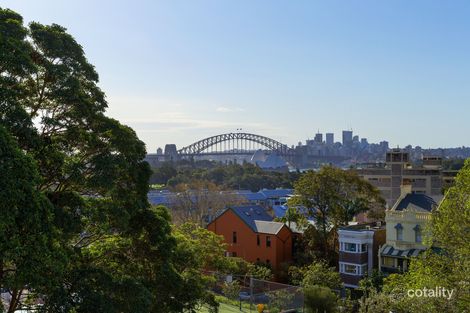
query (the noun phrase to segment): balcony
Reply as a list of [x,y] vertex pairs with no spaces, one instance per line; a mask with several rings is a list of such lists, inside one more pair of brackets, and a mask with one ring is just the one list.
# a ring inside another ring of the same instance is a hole
[[339,251],[339,261],[342,262],[352,263],[360,265],[368,262],[368,254],[367,252],[357,253],[351,253],[343,251]]
[[411,217],[415,217],[418,220],[422,220],[424,221],[431,220],[431,214],[426,212],[427,213],[421,212],[416,212],[396,211],[387,211],[386,213],[386,217],[390,219],[397,219],[401,220],[408,219]]

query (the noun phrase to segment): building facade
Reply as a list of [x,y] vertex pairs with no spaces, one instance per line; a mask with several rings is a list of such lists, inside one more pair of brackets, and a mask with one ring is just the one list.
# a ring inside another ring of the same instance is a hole
[[431,197],[436,197],[442,195],[442,188],[452,183],[454,174],[449,171],[442,171],[442,158],[436,157],[423,157],[422,165],[418,166],[411,166],[409,152],[399,149],[393,149],[386,154],[386,162],[384,166],[380,166],[357,169],[358,174],[381,191],[382,196],[387,202],[388,207],[392,207],[401,195],[401,186],[410,184],[412,192],[427,195]]
[[293,233],[284,223],[274,222],[271,216],[260,206],[240,206],[228,208],[212,221],[208,224],[207,229],[215,233],[224,237],[224,241],[227,245],[227,256],[235,257],[239,257],[251,263],[261,263],[271,267],[275,273],[284,262],[290,262],[292,259],[292,245]]
[[374,268],[378,268],[378,255],[379,247],[385,243],[386,231],[385,226],[379,223],[370,223],[366,224],[354,225],[340,228],[338,231],[339,249],[339,269],[340,275],[345,287],[352,288],[357,288],[360,280],[365,276],[371,273]]
[[402,194],[392,208],[386,211],[386,244],[380,249],[379,262],[380,270],[385,273],[399,273],[407,270],[409,265],[410,259],[417,256],[426,249],[423,243],[424,232],[427,223],[431,220],[433,211],[441,197],[431,197],[427,195],[418,193],[412,193],[412,189],[410,185],[402,187]]

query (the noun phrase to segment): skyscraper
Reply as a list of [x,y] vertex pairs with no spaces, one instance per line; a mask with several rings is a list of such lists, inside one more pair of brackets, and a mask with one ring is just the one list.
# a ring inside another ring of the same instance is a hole
[[350,147],[352,146],[353,138],[353,132],[351,131],[343,130],[342,133],[342,142],[343,146]]
[[329,145],[333,145],[334,143],[334,134],[332,133],[326,133],[326,144]]
[[323,141],[323,135],[321,133],[317,133],[314,138],[314,141],[317,143],[322,143]]

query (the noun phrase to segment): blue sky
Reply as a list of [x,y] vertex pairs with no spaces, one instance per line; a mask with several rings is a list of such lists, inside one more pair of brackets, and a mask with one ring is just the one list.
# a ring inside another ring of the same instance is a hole
[[340,130],[352,128],[355,133],[372,141],[388,140],[393,146],[410,144],[433,147],[470,145],[470,1],[243,1],[208,0],[126,1],[47,1],[2,0],[0,5],[17,11],[29,22],[56,23],[64,26],[82,44],[91,63],[95,65],[100,75],[100,85],[107,94],[110,115],[133,127],[151,152],[167,143],[175,143],[180,147],[208,136],[241,128],[246,131],[268,136],[290,145],[314,136],[315,132],[335,132],[335,140],[340,140]]

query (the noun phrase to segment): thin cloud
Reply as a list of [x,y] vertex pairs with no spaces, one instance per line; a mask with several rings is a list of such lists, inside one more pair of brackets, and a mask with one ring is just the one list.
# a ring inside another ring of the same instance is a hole
[[235,108],[221,106],[216,108],[216,112],[226,113],[241,112],[246,111],[242,108],[234,107]]

